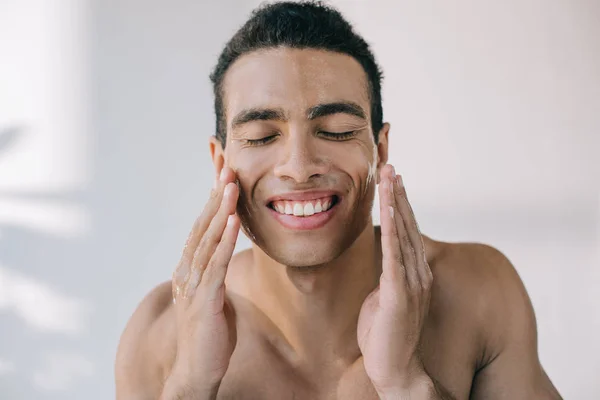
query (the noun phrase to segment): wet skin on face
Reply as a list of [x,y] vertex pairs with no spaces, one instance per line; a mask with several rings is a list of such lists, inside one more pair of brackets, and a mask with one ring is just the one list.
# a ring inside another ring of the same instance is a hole
[[[238,210],[245,232],[266,254],[279,263],[293,267],[319,266],[334,259],[350,246],[370,223],[378,166],[383,165],[371,127],[367,77],[359,63],[349,56],[321,50],[278,48],[257,51],[244,55],[231,66],[225,77],[223,89],[227,128],[227,142],[222,156],[224,163],[234,170],[239,181],[240,195]],[[315,229],[294,229],[280,222],[271,199],[276,196],[308,191],[325,191],[334,201],[325,224]],[[380,135],[380,139],[387,140],[387,134]]]

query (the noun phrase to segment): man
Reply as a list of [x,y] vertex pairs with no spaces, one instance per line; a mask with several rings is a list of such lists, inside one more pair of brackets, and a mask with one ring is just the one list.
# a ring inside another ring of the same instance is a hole
[[[117,398],[122,399],[538,399],[561,399],[538,361],[534,313],[525,289],[511,264],[499,251],[482,244],[452,244],[439,242],[420,234],[401,178],[387,162],[390,125],[383,122],[380,89],[381,73],[368,46],[337,11],[318,3],[283,3],[260,7],[227,44],[211,77],[214,85],[217,131],[209,145],[218,178],[204,211],[194,225],[172,280],[159,285],[142,301],[122,335],[116,362]],[[253,243],[252,249],[232,255],[240,225]],[[375,190],[379,190],[382,227],[374,227],[371,218]]]

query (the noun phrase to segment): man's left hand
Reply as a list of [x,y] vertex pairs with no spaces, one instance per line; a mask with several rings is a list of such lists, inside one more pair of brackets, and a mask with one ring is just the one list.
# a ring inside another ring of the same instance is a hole
[[381,171],[379,188],[381,223],[382,269],[379,285],[365,300],[360,311],[357,331],[358,343],[363,356],[365,371],[381,397],[403,398],[410,395],[414,399],[418,392],[427,392],[432,383],[425,371],[418,350],[419,341],[422,329],[428,310],[433,276],[426,259],[423,241],[405,191],[400,175],[396,175],[393,166],[387,165]]

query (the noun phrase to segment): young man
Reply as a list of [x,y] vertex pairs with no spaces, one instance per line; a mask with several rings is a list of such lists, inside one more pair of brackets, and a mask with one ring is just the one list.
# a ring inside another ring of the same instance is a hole
[[[432,240],[420,233],[401,178],[387,162],[390,125],[382,121],[379,69],[367,45],[337,11],[318,3],[277,3],[260,8],[227,44],[211,77],[214,83],[217,132],[209,144],[218,177],[206,208],[195,223],[172,280],[156,287],[139,305],[121,338],[116,364],[117,398],[122,399],[505,399],[561,399],[540,364],[537,352],[535,317],[527,294],[511,263],[495,249],[481,244],[450,244]],[[253,249],[232,255],[240,225],[253,242]],[[381,228],[373,226],[371,216],[375,190],[380,194]]]

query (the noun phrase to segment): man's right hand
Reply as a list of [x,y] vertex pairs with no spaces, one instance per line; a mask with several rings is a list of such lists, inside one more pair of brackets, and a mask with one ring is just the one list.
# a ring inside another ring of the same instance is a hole
[[173,296],[177,325],[177,354],[171,374],[165,384],[162,399],[203,399],[214,398],[223,377],[228,367],[235,341],[229,329],[226,314],[231,310],[225,300],[225,278],[228,265],[232,256],[239,231],[240,221],[235,213],[239,192],[235,180],[235,174],[230,168],[224,167],[219,180],[212,192],[209,200],[202,213],[195,223],[186,243],[181,259],[173,275],[172,284]]

